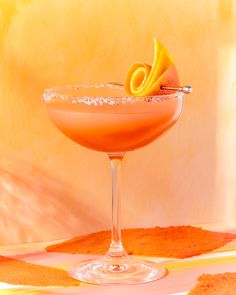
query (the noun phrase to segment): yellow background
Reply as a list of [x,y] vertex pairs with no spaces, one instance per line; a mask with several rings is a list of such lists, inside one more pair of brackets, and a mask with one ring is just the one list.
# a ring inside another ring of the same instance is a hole
[[179,121],[167,134],[151,145],[126,155],[123,166],[123,195],[122,218],[124,227],[142,227],[158,225],[193,224],[216,222],[236,222],[236,130],[236,1],[224,0],[199,1],[167,0],[46,0],[0,0],[0,200],[0,244],[61,238],[103,229],[109,228],[111,198],[110,168],[106,155],[88,150],[75,144],[58,131],[50,121],[40,97],[44,88],[62,84],[95,83],[111,81],[122,81],[130,64],[137,61],[151,63],[153,54],[153,37],[158,38],[171,52],[176,64],[182,84],[192,84],[194,93],[186,97],[183,113]]

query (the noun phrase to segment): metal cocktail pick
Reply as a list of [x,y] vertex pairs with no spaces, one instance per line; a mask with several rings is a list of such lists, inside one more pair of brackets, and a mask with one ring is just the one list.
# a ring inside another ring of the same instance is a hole
[[[160,89],[163,90],[174,90],[182,92],[186,94],[192,93],[192,87],[188,85],[184,85],[186,86],[176,86],[178,87],[172,86],[161,86]],[[121,87],[125,86],[124,85],[120,83],[114,82],[109,82],[108,85],[116,86]]]
[[175,87],[169,86],[161,86],[160,89],[163,90],[174,90],[182,92],[186,94],[188,94],[192,92],[192,87],[188,85],[184,85],[186,86]]

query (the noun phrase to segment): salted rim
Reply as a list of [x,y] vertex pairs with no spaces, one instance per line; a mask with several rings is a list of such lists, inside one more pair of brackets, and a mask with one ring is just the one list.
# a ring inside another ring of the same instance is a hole
[[68,94],[61,94],[60,91],[68,89],[69,90],[78,90],[81,88],[104,88],[119,89],[123,89],[123,87],[118,85],[104,84],[83,84],[81,85],[73,85],[57,86],[50,88],[44,90],[42,97],[43,101],[48,104],[55,100],[69,101],[73,104],[101,105],[107,104],[110,105],[127,104],[131,104],[139,102],[146,102],[153,103],[162,102],[174,98],[178,97],[179,98],[183,98],[184,94],[183,92],[178,91],[174,93],[170,94],[157,95],[151,96],[139,96],[141,97],[133,96],[91,96],[83,96]]

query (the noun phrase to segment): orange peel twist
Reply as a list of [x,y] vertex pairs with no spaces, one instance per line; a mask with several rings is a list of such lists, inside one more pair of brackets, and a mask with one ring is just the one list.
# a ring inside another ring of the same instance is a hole
[[146,96],[153,95],[170,93],[171,91],[161,90],[161,86],[179,86],[179,81],[178,74],[176,69],[172,58],[167,50],[158,40],[154,39],[154,43],[155,47],[154,52],[154,57],[152,66],[144,63],[136,63],[131,66],[128,71],[124,82],[126,92],[131,95],[136,96]]

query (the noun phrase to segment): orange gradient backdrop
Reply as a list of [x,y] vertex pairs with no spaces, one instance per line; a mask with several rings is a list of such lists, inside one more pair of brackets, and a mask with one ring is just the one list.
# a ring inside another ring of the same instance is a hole
[[137,61],[151,63],[153,55],[153,37],[159,38],[172,54],[182,83],[193,85],[194,93],[186,98],[183,113],[179,121],[167,134],[151,145],[126,155],[123,166],[123,189],[122,222],[124,227],[144,227],[158,225],[194,224],[216,222],[235,222],[236,198],[236,135],[235,131],[236,121],[236,3],[232,0],[195,1],[109,0],[69,0],[65,1],[51,0],[44,1],[30,0],[0,0],[0,173],[0,212],[1,216],[0,233],[0,244],[14,243],[63,238],[108,228],[110,224],[111,190],[110,168],[106,155],[88,150],[75,144],[58,131],[50,121],[40,97],[44,88],[60,84],[93,83],[112,81],[122,81],[130,64]]

